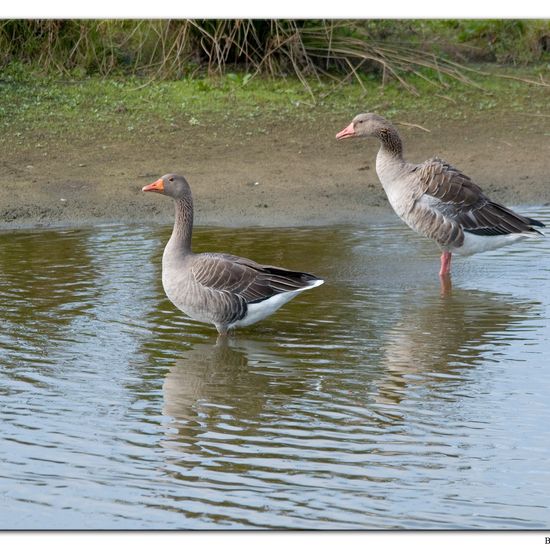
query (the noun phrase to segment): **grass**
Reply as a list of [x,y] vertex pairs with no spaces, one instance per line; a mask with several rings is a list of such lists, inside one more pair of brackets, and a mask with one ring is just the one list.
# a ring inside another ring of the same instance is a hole
[[[433,112],[449,118],[465,118],[473,112],[498,109],[541,114],[547,109],[550,86],[540,75],[548,73],[550,21],[489,20],[350,20],[234,20],[5,20],[0,23],[0,142],[24,145],[30,136],[63,140],[94,137],[130,139],[145,133],[174,128],[201,127],[209,131],[242,125],[255,118],[254,129],[261,130],[271,123],[304,122],[320,117],[341,116],[347,118],[359,111],[378,111],[389,117],[413,116],[417,120]],[[522,60],[532,63],[521,67],[459,65],[455,61],[462,56],[461,43],[487,56],[515,63]],[[508,71],[509,80],[495,77]],[[529,85],[524,80],[539,81],[539,86]]]
[[375,111],[391,118],[411,118],[420,124],[424,117],[434,115],[455,119],[464,119],[476,112],[496,110],[528,113],[532,115],[547,115],[550,93],[549,87],[529,85],[521,79],[537,80],[541,67],[507,69],[510,80],[481,75],[475,78],[476,87],[455,80],[445,88],[435,89],[423,78],[412,75],[412,82],[421,92],[419,96],[406,93],[396,81],[382,86],[374,77],[364,76],[359,84],[356,80],[338,84],[322,80],[312,84],[313,97],[298,78],[275,79],[265,78],[250,78],[247,73],[173,81],[151,81],[137,78],[111,78],[89,77],[82,79],[63,79],[39,76],[20,66],[12,66],[0,78],[0,143],[24,145],[29,138],[60,140],[87,139],[132,139],[157,131],[170,131],[173,127],[186,128],[200,127],[203,131],[210,132],[233,127],[248,127],[259,132],[274,123],[304,123],[324,117],[341,117],[344,121],[360,111]]
[[462,70],[461,63],[476,60],[526,64],[548,62],[550,58],[550,20],[407,20],[223,19],[137,20],[13,19],[0,21],[0,68],[14,63],[23,63],[51,75],[147,76],[156,80],[176,80],[208,74],[227,75],[237,67],[251,76],[260,75],[278,77],[294,75],[313,96],[312,85],[323,78],[341,82],[351,78],[361,84],[364,75],[373,75],[384,82],[395,80],[412,93],[418,93],[413,76],[439,86],[442,78],[468,82],[468,75]]

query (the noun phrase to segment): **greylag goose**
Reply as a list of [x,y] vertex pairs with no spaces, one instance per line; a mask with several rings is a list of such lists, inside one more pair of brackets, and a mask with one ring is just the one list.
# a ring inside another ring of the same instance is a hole
[[251,260],[223,253],[193,253],[191,246],[193,223],[193,205],[191,189],[185,178],[175,174],[168,174],[144,187],[141,191],[161,193],[175,199],[175,221],[172,233],[163,253],[162,264],[162,282],[166,295],[175,306],[194,320],[214,324],[220,334],[226,335],[228,330],[253,324],[272,314],[283,305],[304,291],[321,285],[324,281],[310,274],[257,263]]
[[376,171],[390,203],[397,215],[410,227],[417,232],[434,240],[442,248],[440,276],[449,276],[452,252],[468,255],[501,247],[527,237],[542,236],[534,227],[545,227],[541,222],[521,215],[489,199],[469,177],[439,158],[432,158],[420,164],[409,163],[404,160],[402,141],[395,127],[381,116],[370,113],[357,115],[348,126],[336,135],[337,140],[358,137],[376,137],[381,143],[376,159]]

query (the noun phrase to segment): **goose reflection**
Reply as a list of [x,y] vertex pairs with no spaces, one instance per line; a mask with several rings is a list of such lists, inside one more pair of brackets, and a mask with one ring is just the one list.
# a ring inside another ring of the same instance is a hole
[[163,414],[168,417],[166,446],[199,445],[205,433],[218,438],[238,438],[239,431],[250,433],[258,424],[267,404],[273,396],[281,391],[279,386],[272,383],[272,376],[268,373],[270,365],[282,366],[284,362],[265,345],[257,341],[240,339],[235,340],[219,337],[215,345],[208,343],[198,343],[188,350],[170,367],[163,384]]
[[523,302],[493,293],[455,288],[451,294],[429,296],[419,308],[418,299],[413,297],[403,304],[401,318],[389,332],[382,359],[386,374],[378,383],[377,402],[388,403],[398,403],[412,391],[413,387],[436,388],[438,392],[449,394],[456,388],[462,385],[467,375],[465,370],[480,364],[496,348],[506,345],[512,331],[532,315],[531,310],[539,304],[535,302]]

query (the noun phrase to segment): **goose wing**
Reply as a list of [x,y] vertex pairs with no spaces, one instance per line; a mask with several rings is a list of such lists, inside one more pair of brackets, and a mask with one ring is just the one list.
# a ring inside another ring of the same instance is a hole
[[195,281],[206,289],[238,297],[248,304],[260,302],[277,294],[298,290],[309,287],[318,280],[316,276],[306,273],[293,271],[273,266],[259,264],[251,260],[226,254],[206,254],[198,255],[192,267],[192,271]]
[[477,184],[459,170],[437,157],[417,166],[413,170],[419,184],[413,208],[432,234],[430,236],[443,245],[461,245],[464,238],[463,231],[479,235],[488,236],[537,231],[532,226],[544,227],[541,222],[518,214],[507,208],[490,200]]

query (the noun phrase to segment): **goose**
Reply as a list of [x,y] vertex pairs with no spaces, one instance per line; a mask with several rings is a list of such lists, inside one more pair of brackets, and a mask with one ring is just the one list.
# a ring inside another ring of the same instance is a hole
[[311,274],[258,263],[252,260],[224,253],[193,253],[191,245],[193,224],[193,202],[190,186],[184,177],[176,174],[167,174],[154,182],[143,187],[141,191],[159,193],[173,198],[175,205],[175,220],[173,230],[162,257],[162,284],[168,299],[179,309],[191,318],[200,322],[214,324],[220,335],[226,336],[231,329],[247,326],[262,320],[304,291],[320,286],[325,281]]
[[542,233],[534,227],[544,227],[543,222],[523,216],[489,199],[477,184],[455,167],[436,157],[419,164],[404,161],[402,140],[394,126],[384,118],[374,113],[364,113],[356,116],[351,123],[336,135],[337,140],[359,137],[376,137],[381,145],[376,158],[376,172],[394,211],[410,228],[436,242],[442,250],[439,277],[450,277],[452,253],[468,255],[498,248],[529,237],[541,237]]

